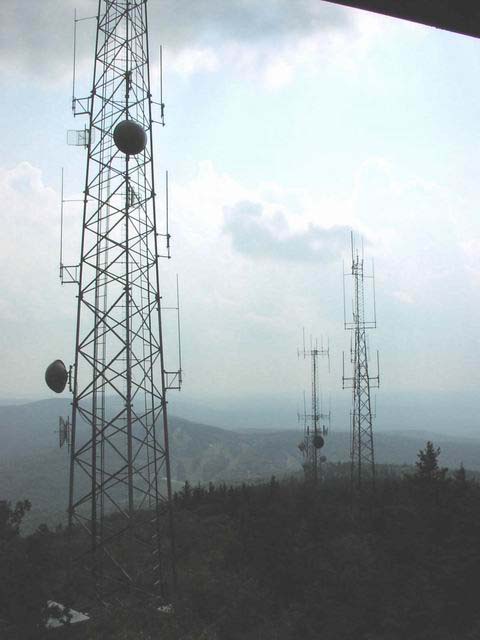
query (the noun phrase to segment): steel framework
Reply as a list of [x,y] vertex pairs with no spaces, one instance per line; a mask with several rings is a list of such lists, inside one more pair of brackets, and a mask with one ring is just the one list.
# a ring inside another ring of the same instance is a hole
[[[319,365],[318,361],[320,357],[327,357],[329,363],[330,352],[328,343],[325,348],[322,341],[319,347],[318,340],[310,341],[310,349],[306,348],[304,334],[303,339],[303,349],[298,351],[298,356],[303,355],[305,360],[308,356],[311,360],[311,414],[306,411],[306,402],[304,393],[304,413],[297,416],[303,423],[304,429],[303,440],[300,445],[304,461],[303,466],[306,479],[315,483],[322,477],[320,451],[324,445],[324,439],[328,432],[331,420],[331,412],[324,413],[322,407],[319,407]],[[325,423],[320,425],[321,420]]]
[[[77,269],[61,265],[62,281],[78,283],[75,360],[71,374],[72,408],[68,521],[72,531],[82,530],[88,537],[88,547],[75,559],[92,573],[95,594],[105,602],[123,593],[157,597],[168,603],[175,572],[166,389],[178,388],[182,372],[165,372],[159,281],[159,236],[165,235],[158,232],[155,199],[147,11],[146,0],[99,0],[92,90],[89,98],[73,99],[73,114],[88,116],[85,138],[87,155],[80,262]],[[119,122],[134,121],[133,136],[142,148],[121,151],[114,133]]]
[[[365,480],[368,478],[374,488],[375,485],[375,462],[373,432],[373,417],[371,398],[371,388],[378,387],[380,382],[377,350],[377,376],[371,376],[369,372],[369,350],[367,340],[367,330],[376,328],[376,308],[373,263],[371,275],[365,275],[364,264],[363,245],[361,255],[355,247],[352,233],[351,238],[351,251],[352,255],[351,272],[344,274],[344,328],[353,332],[353,343],[351,347],[351,363],[353,367],[352,377],[345,377],[345,368],[343,364],[343,388],[353,388],[351,420],[351,488],[361,490]],[[373,320],[369,321],[365,319],[365,278],[370,278],[372,282],[373,298]],[[345,304],[345,280],[346,276],[352,276],[353,283],[352,320],[347,322]]]

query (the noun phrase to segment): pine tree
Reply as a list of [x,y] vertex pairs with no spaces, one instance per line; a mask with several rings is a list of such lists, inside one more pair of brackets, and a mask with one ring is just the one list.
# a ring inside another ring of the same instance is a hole
[[460,467],[454,471],[454,477],[455,483],[459,486],[464,487],[466,484],[466,472],[464,467],[463,462],[461,462]]
[[418,459],[416,463],[416,467],[415,478],[424,481],[438,481],[444,479],[448,470],[447,468],[440,468],[438,461],[441,451],[439,447],[435,448],[431,441],[427,441],[425,449],[419,451],[417,455]]

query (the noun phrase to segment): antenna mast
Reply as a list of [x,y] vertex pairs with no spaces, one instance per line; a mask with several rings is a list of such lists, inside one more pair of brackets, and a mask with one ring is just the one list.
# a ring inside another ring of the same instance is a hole
[[[344,329],[351,331],[353,335],[350,358],[353,368],[352,377],[345,377],[345,365],[343,361],[343,388],[353,388],[351,420],[351,484],[352,490],[362,490],[367,478],[374,489],[375,483],[375,463],[373,433],[373,416],[371,398],[371,389],[380,387],[378,351],[377,352],[377,373],[373,377],[369,371],[369,352],[367,340],[367,330],[376,328],[375,287],[373,267],[371,275],[365,275],[364,268],[363,245],[360,255],[355,245],[352,232],[351,237],[351,253],[352,257],[351,270],[348,274],[344,270]],[[368,278],[372,280],[373,294],[373,320],[369,321],[365,320],[365,281]],[[353,284],[352,319],[347,321],[345,299],[345,277],[352,277]]]
[[303,331],[303,349],[298,351],[298,356],[303,355],[305,360],[308,356],[311,360],[311,413],[307,413],[304,393],[304,413],[298,415],[299,421],[303,421],[304,429],[304,437],[298,448],[302,451],[304,462],[305,479],[316,484],[322,476],[321,469],[322,456],[320,456],[320,451],[324,445],[328,430],[325,421],[330,427],[331,413],[323,413],[323,408],[319,406],[319,357],[327,357],[329,366],[330,362],[330,356],[329,343],[326,348],[321,340],[320,347],[316,338],[314,342],[310,337],[310,349],[305,348],[305,331]]
[[[70,531],[86,538],[77,565],[88,569],[94,582],[92,591],[103,603],[126,596],[169,603],[175,581],[174,540],[166,390],[178,387],[182,372],[176,372],[171,388],[165,370],[159,280],[159,236],[155,200],[152,103],[150,85],[147,4],[144,0],[99,0],[96,21],[95,61],[92,90],[88,98],[73,98],[73,114],[89,117],[83,140],[87,155],[80,264],[73,280],[78,287],[75,359],[72,372],[73,401],[70,440],[70,482],[68,511]],[[75,39],[78,19],[75,14]]]

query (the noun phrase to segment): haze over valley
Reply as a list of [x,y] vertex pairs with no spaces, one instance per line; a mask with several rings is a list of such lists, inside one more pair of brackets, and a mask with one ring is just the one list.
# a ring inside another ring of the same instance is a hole
[[[174,412],[170,419],[172,466],[172,476],[175,490],[180,490],[187,479],[191,484],[215,482],[239,483],[267,480],[273,475],[280,477],[290,474],[302,475],[302,457],[297,445],[303,436],[300,425],[288,428],[253,428],[248,423],[242,427],[231,428],[225,421],[222,428],[177,417]],[[68,495],[68,470],[69,458],[66,448],[59,449],[58,436],[58,416],[68,416],[71,404],[65,399],[51,399],[25,404],[0,406],[0,483],[4,498],[14,501],[27,498],[32,502],[32,509],[25,521],[27,531],[45,521],[51,526],[64,522]],[[468,470],[480,472],[480,437],[468,437],[469,430],[452,432],[430,429],[429,428],[377,430],[375,434],[376,460],[378,464],[414,466],[418,452],[429,438],[442,449],[441,463],[453,470],[463,464]],[[347,429],[331,429],[324,452],[329,463],[348,463],[350,451],[350,438]]]

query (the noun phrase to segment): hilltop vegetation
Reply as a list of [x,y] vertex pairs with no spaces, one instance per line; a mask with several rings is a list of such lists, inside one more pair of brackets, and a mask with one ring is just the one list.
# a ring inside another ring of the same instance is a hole
[[[433,446],[425,448],[414,472],[402,477],[389,475],[378,478],[376,494],[366,493],[352,504],[347,478],[333,475],[316,488],[294,478],[255,485],[193,487],[187,483],[175,497],[179,585],[175,613],[169,616],[146,610],[109,610],[102,619],[97,616],[87,629],[49,634],[55,638],[198,640],[313,640],[321,637],[327,640],[432,640],[474,639],[480,636],[480,615],[476,596],[480,586],[480,486],[461,468],[450,474],[438,465],[438,453]],[[62,591],[64,534],[43,529],[22,540],[16,528],[23,512],[12,512],[0,529],[2,538],[0,561],[2,586],[0,619],[16,624],[9,632],[9,638],[39,638],[51,637],[40,629],[41,603]]]

